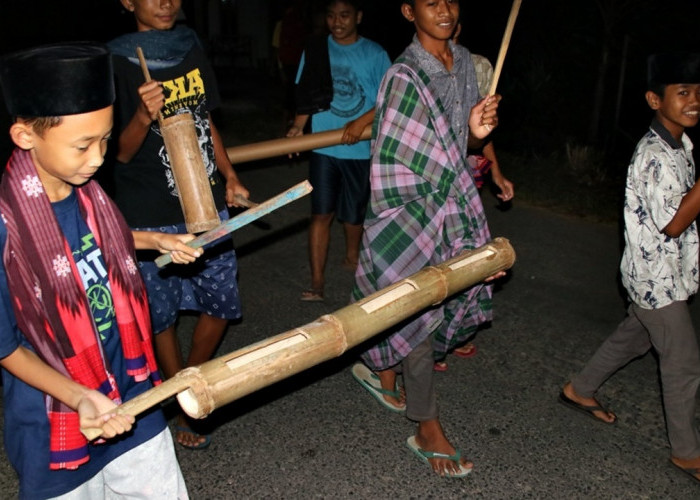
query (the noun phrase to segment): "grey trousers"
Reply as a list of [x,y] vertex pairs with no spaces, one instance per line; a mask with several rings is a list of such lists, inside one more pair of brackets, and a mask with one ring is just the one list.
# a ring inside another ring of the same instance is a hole
[[668,437],[673,457],[688,459],[700,456],[700,434],[695,423],[696,395],[700,381],[700,357],[697,338],[686,302],[675,302],[667,306],[654,310],[644,309],[634,304],[629,307],[627,316],[599,348],[580,373],[572,379],[572,386],[576,393],[584,397],[593,397],[600,386],[617,370],[633,359],[644,354],[653,346],[659,357],[659,364]]
[[432,334],[427,339],[411,351],[401,364],[406,395],[406,417],[415,421],[424,421],[438,418],[437,398],[435,392],[434,375],[434,361],[432,343]]

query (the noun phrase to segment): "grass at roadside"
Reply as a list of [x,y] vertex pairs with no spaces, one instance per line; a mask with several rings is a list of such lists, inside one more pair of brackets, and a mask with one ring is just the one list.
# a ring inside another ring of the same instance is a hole
[[516,200],[521,200],[530,204],[566,214],[603,222],[615,222],[619,219],[624,193],[624,176],[620,174],[612,175],[599,171],[593,164],[588,168],[578,165],[572,165],[569,154],[561,153],[554,153],[546,157],[523,157],[499,150],[497,154],[503,172],[515,185]]

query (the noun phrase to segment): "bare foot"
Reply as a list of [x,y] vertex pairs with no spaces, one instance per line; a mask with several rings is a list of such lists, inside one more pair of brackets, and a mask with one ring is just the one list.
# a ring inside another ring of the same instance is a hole
[[[438,419],[419,422],[415,437],[417,443],[422,450],[450,455],[454,455],[456,452],[455,448],[450,444],[446,437]],[[446,458],[432,458],[428,459],[433,469],[438,475],[443,476],[456,474],[460,472],[460,464],[466,469],[473,469],[473,463],[461,456],[459,463]]]
[[[567,382],[563,388],[562,391],[565,396],[579,405],[592,407],[595,406],[601,407],[596,398],[586,398],[579,395],[573,389],[571,382]],[[597,410],[591,410],[590,413],[594,417],[607,423],[614,423],[617,418],[615,414],[609,411]]]
[[682,459],[671,456],[671,462],[685,472],[693,476],[696,480],[700,481],[700,456],[696,457],[692,459]]
[[[396,385],[397,373],[392,370],[375,371],[375,374],[379,377],[382,389],[393,391],[396,389]],[[395,406],[401,407],[405,407],[405,391],[402,385],[399,388],[399,397],[397,398],[384,393],[382,396],[386,401]]]

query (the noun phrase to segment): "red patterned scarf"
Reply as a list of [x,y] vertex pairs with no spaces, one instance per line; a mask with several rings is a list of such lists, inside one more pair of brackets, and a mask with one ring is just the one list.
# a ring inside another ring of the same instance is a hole
[[[53,368],[88,388],[98,390],[119,404],[121,399],[114,377],[105,359],[90,310],[84,287],[67,242],[64,237],[29,152],[16,149],[11,156],[0,184],[0,210],[8,232],[3,258],[18,326],[42,359]],[[155,385],[160,382],[151,341],[151,329],[146,292],[135,262],[133,236],[116,207],[96,182],[91,181],[75,189],[81,213],[101,249],[107,270],[121,343],[129,375],[141,382],[150,376]],[[50,469],[74,469],[89,459],[87,441],[80,432],[78,414],[59,401],[46,395],[46,403],[51,432],[50,443]]]

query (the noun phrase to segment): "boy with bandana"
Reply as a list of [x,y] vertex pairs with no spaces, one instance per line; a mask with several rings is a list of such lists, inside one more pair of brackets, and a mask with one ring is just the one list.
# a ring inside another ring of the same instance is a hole
[[[108,45],[113,54],[117,92],[115,111],[115,133],[117,148],[114,182],[115,200],[130,227],[146,231],[185,232],[184,218],[168,157],[157,119],[159,112],[166,118],[184,111],[192,113],[203,159],[220,219],[228,219],[227,206],[237,206],[236,194],[248,198],[248,192],[239,180],[229,161],[221,138],[209,114],[221,104],[213,71],[194,31],[176,23],[182,1],[122,0],[122,6],[134,14],[137,30],[114,39]],[[139,268],[146,282],[159,364],[167,379],[185,367],[199,365],[212,357],[223,336],[230,320],[241,318],[241,306],[236,279],[237,261],[232,239],[212,245],[196,264],[185,269],[159,269],[153,260],[158,255],[139,253]],[[192,335],[192,346],[185,362],[176,335],[176,322],[181,309],[200,313]],[[208,434],[195,432],[182,412],[177,418],[176,439],[182,446],[192,449],[204,449],[211,442]],[[152,80],[146,84],[137,56],[136,47],[143,50]]]

